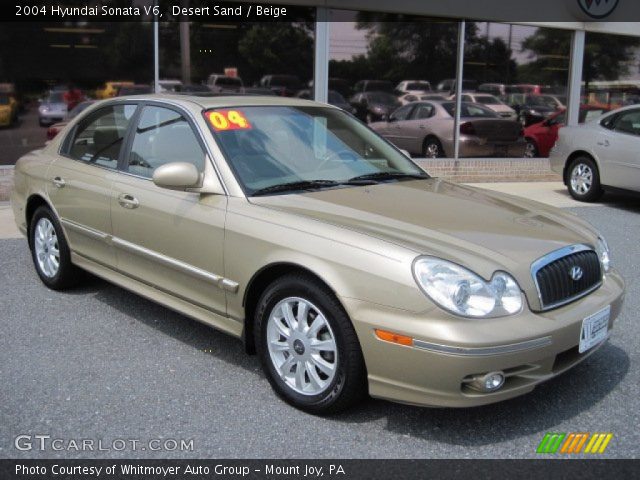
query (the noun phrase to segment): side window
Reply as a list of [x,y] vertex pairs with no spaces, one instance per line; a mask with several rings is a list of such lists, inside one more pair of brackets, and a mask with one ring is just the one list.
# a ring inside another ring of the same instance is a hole
[[412,118],[417,120],[430,118],[433,114],[434,110],[433,106],[429,104],[422,104],[416,107],[413,113]]
[[640,136],[640,110],[632,110],[622,113],[621,112],[615,122],[614,129],[615,131],[624,133],[634,135]]
[[185,118],[179,113],[173,110],[161,107],[151,106],[146,106],[143,110],[138,123],[128,161],[128,172],[147,178],[151,178],[155,169],[162,165],[173,162],[188,162],[194,164],[199,171],[203,171],[205,155],[191,127]]
[[390,116],[390,120],[398,121],[405,120],[407,119],[410,113],[413,108],[413,105],[406,105],[404,106],[399,108],[393,112]]
[[107,167],[117,169],[119,157],[125,135],[130,121],[136,109],[136,105],[115,105],[100,109],[82,121],[74,131],[73,136],[68,145],[67,155],[74,159]]

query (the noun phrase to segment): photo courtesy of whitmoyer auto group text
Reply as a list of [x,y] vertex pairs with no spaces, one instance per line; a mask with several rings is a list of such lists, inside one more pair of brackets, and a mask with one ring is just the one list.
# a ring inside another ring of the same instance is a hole
[[5,0],[0,5],[0,480],[277,480],[568,479],[640,479],[640,1],[634,0],[253,0]]

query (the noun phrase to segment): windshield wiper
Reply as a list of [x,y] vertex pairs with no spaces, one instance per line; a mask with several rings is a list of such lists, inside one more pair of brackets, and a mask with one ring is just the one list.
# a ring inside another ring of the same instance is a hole
[[346,183],[359,182],[359,181],[368,180],[374,181],[377,180],[384,180],[402,178],[422,179],[431,178],[426,174],[415,174],[400,172],[376,172],[374,173],[366,174],[357,176],[349,179]]
[[303,181],[297,181],[274,185],[256,190],[250,195],[254,196],[267,195],[267,194],[291,191],[300,190],[305,190],[318,188],[329,187],[340,185],[340,183],[332,180],[307,180]]

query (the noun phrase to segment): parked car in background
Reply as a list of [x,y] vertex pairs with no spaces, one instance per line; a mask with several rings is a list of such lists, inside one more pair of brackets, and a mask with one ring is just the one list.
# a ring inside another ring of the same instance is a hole
[[207,87],[214,93],[237,93],[241,92],[244,86],[242,79],[239,77],[233,77],[221,74],[210,74],[207,80]]
[[167,92],[176,92],[181,90],[182,84],[181,80],[173,79],[162,79],[158,82],[160,89],[160,93]]
[[[469,103],[477,103],[481,104],[497,113],[500,117],[512,120],[518,120],[518,115],[514,109],[510,107],[493,95],[484,93],[464,93],[462,96],[462,101]],[[451,95],[448,100],[455,100],[455,95]]]
[[[558,130],[563,127],[566,121],[566,111],[562,110],[553,114],[544,121],[533,124],[525,128],[524,133],[527,146],[525,157],[548,157],[551,149],[557,140],[558,134]],[[587,122],[602,115],[608,111],[608,109],[583,105],[581,105],[579,115],[579,123]]]
[[68,111],[68,107],[64,97],[64,91],[51,91],[41,102],[38,108],[39,126],[47,126],[63,120],[66,116]]
[[376,80],[360,80],[354,85],[353,89],[353,93],[355,94],[364,92],[377,91],[392,93],[393,91],[393,85],[390,81]]
[[175,87],[175,93],[211,93],[211,91],[206,85],[196,84],[180,84]]
[[540,122],[547,118],[558,110],[555,102],[550,102],[545,96],[539,95],[517,94],[508,94],[501,100],[513,108],[517,112],[519,120],[524,127]]
[[302,89],[302,84],[299,78],[295,75],[264,75],[260,81],[259,86],[270,89],[279,96],[291,97],[295,95],[298,91]]
[[349,102],[355,111],[354,115],[367,123],[371,123],[383,119],[400,106],[400,102],[395,96],[390,93],[382,91],[370,91],[355,94]]
[[630,106],[609,112],[603,116],[580,125],[560,128],[556,142],[550,153],[550,162],[552,170],[562,175],[564,182],[573,198],[588,202],[598,200],[605,189],[617,189],[640,192],[640,117],[640,106]]
[[135,95],[144,95],[148,94],[153,93],[153,89],[151,85],[143,84],[134,84],[130,85],[124,85],[119,87],[115,96],[117,97]]
[[242,93],[246,95],[251,95],[272,96],[278,96],[278,94],[269,88],[261,87],[244,87]]
[[509,89],[511,93],[521,93],[525,94],[538,95],[543,93],[544,86],[535,84],[512,84]]
[[86,109],[92,105],[97,101],[94,100],[85,100],[77,105],[72,109],[68,111],[63,121],[55,123],[48,128],[46,134],[48,140],[52,140],[58,133],[64,129],[69,122]]
[[[428,158],[453,157],[454,149],[454,115],[455,103],[451,101],[443,102],[416,102],[400,107],[389,116],[388,120],[371,124],[371,128],[398,147],[412,154]],[[466,157],[506,157],[510,156],[523,157],[526,145],[521,127],[518,122],[500,118],[497,114],[483,105],[463,102],[461,110],[460,139],[460,155]]]
[[[356,111],[354,107],[350,105],[344,97],[338,92],[334,90],[328,90],[328,103],[335,106],[340,108],[350,113],[355,114]],[[311,98],[311,91],[307,89],[299,91],[296,97],[309,100],[313,98]]]
[[0,93],[0,127],[7,127],[13,125],[17,121],[18,117],[18,104],[12,98],[9,94],[5,93]]
[[408,94],[414,94],[418,95],[427,93],[432,91],[432,88],[430,82],[423,80],[403,80],[396,86],[394,91],[396,95],[400,96]]
[[[445,93],[450,95],[455,93],[456,87],[456,79],[444,79],[437,85],[436,90],[438,92]],[[475,92],[477,89],[477,81],[468,79],[462,81],[462,92]]]
[[134,82],[130,81],[107,81],[101,89],[96,90],[95,95],[97,99],[105,99],[115,97],[119,88],[123,86],[127,86],[134,85]]
[[[317,415],[339,412],[372,396],[414,405],[457,407],[486,405],[520,396],[589,358],[578,379],[607,380],[597,363],[611,361],[611,355],[589,356],[606,343],[623,303],[625,283],[612,266],[606,241],[591,225],[568,212],[526,199],[432,178],[404,154],[340,109],[299,99],[270,97],[154,95],[109,101],[77,117],[68,129],[43,148],[17,160],[10,200],[16,226],[27,238],[12,262],[25,262],[24,253],[30,254],[35,274],[50,291],[51,302],[69,302],[75,295],[54,296],[85,281],[84,270],[242,340],[230,348],[225,340],[212,348],[227,348],[234,359],[241,350],[257,354],[265,376],[278,396],[295,407]],[[578,374],[561,390],[557,380],[525,405],[529,408],[539,400],[562,405]],[[72,325],[103,343],[103,330],[97,322],[85,321]],[[255,379],[253,369],[248,378],[236,377],[238,395],[250,395]],[[181,380],[181,388],[201,389],[197,371]],[[229,414],[243,415],[252,404],[239,396]],[[186,321],[177,327],[190,338],[203,332]],[[485,410],[464,415],[492,422],[497,416]],[[129,329],[144,338],[145,322],[134,322]],[[203,403],[225,401],[213,388]],[[284,422],[296,414],[275,406]],[[235,370],[219,367],[216,376],[231,376]],[[83,293],[83,303],[105,300]],[[140,308],[152,315],[158,311],[145,302]],[[21,289],[36,288],[21,278]],[[26,310],[35,300],[23,298]],[[54,326],[43,324],[42,335]]]
[[426,94],[419,95],[413,94],[408,94],[400,96],[398,99],[402,105],[414,102],[421,101],[432,101],[430,100],[438,101],[442,101],[446,99],[447,95],[442,93],[430,93]]
[[485,83],[479,85],[476,92],[487,93],[500,97],[498,96],[506,95],[509,91],[509,85],[505,84],[493,83]]

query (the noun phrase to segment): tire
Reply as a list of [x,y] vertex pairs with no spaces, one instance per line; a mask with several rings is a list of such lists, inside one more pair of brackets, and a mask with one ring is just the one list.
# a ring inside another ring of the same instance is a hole
[[598,199],[602,196],[603,192],[600,181],[598,168],[593,159],[587,156],[579,156],[570,163],[567,172],[567,186],[570,194],[575,200],[586,202],[592,202]]
[[444,155],[443,147],[438,139],[434,137],[428,137],[424,140],[422,152],[424,158],[442,158]]
[[62,290],[76,285],[82,276],[82,272],[71,263],[70,251],[63,232],[57,219],[48,207],[40,206],[35,212],[30,222],[29,243],[36,272],[45,285],[54,290]]
[[524,153],[525,158],[535,158],[539,156],[539,154],[535,141],[527,137],[526,141],[525,154]]
[[368,124],[370,124],[374,122],[374,121],[373,117],[371,113],[367,113],[365,117],[365,122]]
[[[254,334],[257,351],[264,371],[272,387],[279,396],[294,407],[313,414],[331,414],[347,409],[361,400],[367,393],[366,372],[363,356],[353,325],[332,292],[321,282],[303,274],[290,274],[277,279],[262,294],[256,310]],[[299,315],[303,315],[304,323],[297,330]],[[321,348],[313,347],[315,342],[323,342]],[[292,317],[288,321],[286,312],[289,307]]]

